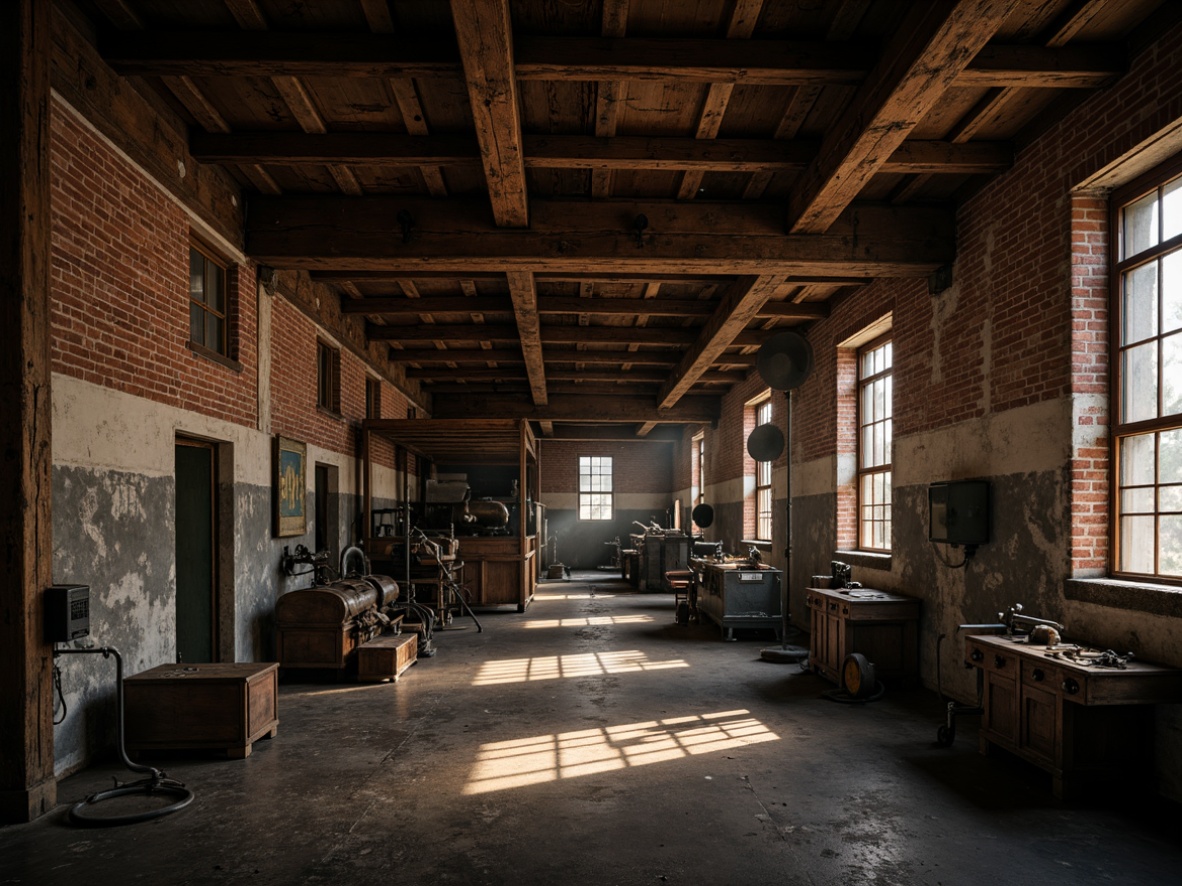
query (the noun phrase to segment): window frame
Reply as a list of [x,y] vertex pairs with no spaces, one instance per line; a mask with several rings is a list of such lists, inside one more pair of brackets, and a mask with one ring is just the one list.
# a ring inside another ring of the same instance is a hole
[[[893,329],[857,347],[855,355],[856,367],[856,430],[855,453],[856,475],[855,481],[857,550],[876,553],[892,553],[891,540],[893,528],[893,379],[894,372],[893,353]],[[889,379],[890,394],[886,403],[886,416],[864,421],[864,391],[884,379]],[[885,422],[887,428],[884,443],[885,460],[867,466],[864,462],[865,448],[864,437],[866,429]],[[883,370],[869,375],[863,375],[864,357],[886,345],[891,345],[890,362]],[[876,475],[885,475],[885,501],[866,501],[865,480]],[[884,546],[873,545],[875,525],[883,525]],[[885,517],[873,516],[884,511]],[[872,516],[866,516],[869,508]]]
[[323,339],[317,338],[317,408],[338,417],[340,416],[340,349]]
[[[1182,433],[1182,409],[1165,414],[1164,392],[1167,369],[1164,358],[1165,340],[1182,334],[1182,327],[1163,329],[1166,293],[1164,276],[1167,257],[1177,256],[1176,261],[1182,261],[1182,230],[1163,241],[1165,213],[1157,210],[1155,244],[1131,255],[1126,255],[1125,211],[1155,193],[1160,207],[1165,189],[1173,183],[1182,188],[1182,155],[1178,155],[1110,194],[1110,229],[1112,233],[1109,298],[1110,432],[1110,478],[1109,573],[1116,578],[1182,586],[1182,573],[1162,573],[1162,517],[1180,514],[1178,510],[1163,510],[1162,491],[1164,487],[1182,490],[1182,483],[1161,481],[1161,447],[1163,434]],[[1125,353],[1145,346],[1154,343],[1156,386],[1156,417],[1125,420]],[[1125,343],[1125,280],[1129,273],[1156,264],[1155,307],[1155,332]],[[1131,516],[1153,519],[1153,571],[1125,568],[1126,541],[1123,529],[1124,518]],[[1153,450],[1153,482],[1125,482],[1123,448],[1127,440],[1150,437]],[[1125,494],[1152,491],[1153,508],[1126,513]],[[1182,193],[1174,198],[1182,201]]]
[[[580,522],[604,522],[613,520],[615,516],[614,489],[614,456],[596,455],[579,455],[577,464],[578,474],[578,518]],[[607,478],[607,488],[595,488],[594,478]],[[596,515],[596,509],[606,507],[606,515]],[[590,481],[585,489],[584,481],[585,477]],[[583,470],[585,461],[587,470]]]
[[377,419],[381,418],[381,410],[382,388],[381,380],[377,378],[366,377],[366,412],[365,414],[367,419]]
[[[774,461],[755,461],[754,511],[755,515],[755,540],[768,542],[772,540],[774,508],[773,493],[773,469]],[[755,427],[770,423],[774,420],[774,408],[770,388],[765,397],[753,404]]]
[[[189,241],[189,274],[190,280],[187,297],[189,319],[188,326],[188,345],[201,353],[227,361],[234,361],[232,310],[230,286],[231,265],[198,239],[191,237]],[[207,295],[210,288],[208,283],[211,268],[217,269],[223,309],[219,311],[203,299],[195,298],[192,284],[194,255],[200,256],[203,264],[201,276],[203,297]],[[220,325],[221,348],[213,347],[207,342],[208,321],[211,315]],[[199,310],[202,319],[200,339],[193,337],[193,309]]]

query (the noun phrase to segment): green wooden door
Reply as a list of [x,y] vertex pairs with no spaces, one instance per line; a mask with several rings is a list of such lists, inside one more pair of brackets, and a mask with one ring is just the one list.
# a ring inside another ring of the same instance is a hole
[[177,440],[176,451],[176,636],[178,660],[186,662],[211,662],[215,660],[216,615],[215,600],[215,470],[213,445],[202,442]]

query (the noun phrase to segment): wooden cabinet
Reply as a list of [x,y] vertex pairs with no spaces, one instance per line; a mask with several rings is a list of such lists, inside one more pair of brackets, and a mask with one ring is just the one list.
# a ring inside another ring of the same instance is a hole
[[464,584],[470,595],[469,604],[476,608],[515,605],[519,611],[524,611],[526,603],[531,600],[536,589],[536,535],[525,538],[526,554],[522,556],[519,539],[512,537],[465,537],[460,539],[459,555],[464,563]]
[[807,588],[806,603],[809,610],[811,643],[809,663],[815,672],[839,684],[842,664],[849,653],[862,653],[874,666],[878,678],[907,683],[916,680],[918,668],[918,631],[919,600],[910,597],[871,589],[829,589]]
[[1060,797],[1078,795],[1085,790],[1136,783],[1150,773],[1152,761],[1153,704],[1182,701],[1182,671],[1133,660],[1123,668],[1096,666],[1048,656],[1046,647],[1030,645],[1008,637],[976,636],[966,639],[966,664],[981,670],[984,715],[979,734],[981,753],[989,753],[995,746],[1017,755],[1051,773],[1053,792]]

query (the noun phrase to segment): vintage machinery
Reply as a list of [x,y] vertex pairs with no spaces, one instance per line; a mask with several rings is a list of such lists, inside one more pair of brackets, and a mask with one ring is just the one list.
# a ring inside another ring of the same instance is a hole
[[286,592],[276,603],[277,655],[283,668],[319,668],[342,669],[347,666],[355,649],[378,635],[393,620],[386,610],[398,600],[399,586],[393,579],[384,575],[367,575],[359,578],[341,579],[328,584]]
[[733,640],[735,628],[775,630],[778,638],[782,628],[781,611],[781,570],[751,564],[748,560],[726,563],[695,561],[695,566],[702,576],[697,595],[698,612],[718,624],[725,640]]

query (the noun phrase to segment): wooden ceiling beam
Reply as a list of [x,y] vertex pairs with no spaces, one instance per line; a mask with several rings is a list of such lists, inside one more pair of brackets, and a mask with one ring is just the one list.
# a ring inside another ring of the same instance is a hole
[[671,408],[706,374],[708,369],[756,315],[758,311],[773,294],[782,278],[772,275],[741,277],[731,285],[724,294],[712,317],[701,331],[693,347],[687,352],[662,389],[658,399],[660,408]]
[[720,415],[720,403],[717,397],[695,396],[686,397],[672,409],[658,410],[652,396],[632,396],[623,393],[598,395],[576,394],[552,396],[546,406],[533,406],[525,396],[486,394],[474,396],[455,395],[436,400],[433,418],[460,418],[478,415],[487,418],[514,418],[532,421],[562,421],[640,424],[647,422],[686,424],[716,424]]
[[491,313],[511,313],[515,310],[511,298],[492,296],[479,296],[475,297],[459,296],[454,297],[426,296],[415,300],[393,297],[364,297],[360,299],[344,301],[341,307],[343,313],[354,314],[379,315],[387,319],[403,319],[424,314],[468,314],[472,312]]
[[458,44],[462,58],[472,114],[494,218],[500,227],[523,228],[530,224],[522,144],[521,120],[514,64],[514,42],[508,0],[450,0]]
[[928,0],[913,4],[860,90],[829,129],[816,159],[802,176],[789,201],[787,217],[789,231],[800,234],[818,234],[827,230],[880,168],[887,157],[900,146],[1004,22],[1020,0],[959,0],[955,3]]
[[[708,38],[622,38],[517,35],[512,45],[512,80],[615,81],[641,80],[778,86],[859,84],[871,80],[867,60],[884,55],[879,46],[852,42],[813,42]],[[132,76],[250,77],[457,78],[465,75],[454,41],[398,38],[385,34],[298,32],[193,31],[112,31],[99,34],[99,52],[117,73]],[[1052,47],[997,44],[979,47],[950,84],[959,87],[1022,85],[1031,88],[1074,88],[1103,86],[1124,70],[1126,54],[1122,46]],[[470,4],[497,0],[462,0]],[[506,51],[499,49],[503,69]]]
[[[616,136],[619,109],[625,99],[627,83],[615,81],[603,81],[596,84],[595,134],[598,138]],[[625,34],[630,0],[604,0],[602,15],[601,33],[604,38],[622,38]],[[591,194],[593,198],[602,199],[610,196],[612,188],[612,173],[610,169],[601,168],[593,171],[591,177]]]
[[[491,225],[486,204],[386,196],[348,197],[255,197],[248,205],[246,251],[255,261],[277,267],[306,270],[395,271],[413,280],[420,271],[454,271],[459,278],[489,271],[528,270],[549,275],[569,273],[594,274],[598,267],[616,274],[654,274],[709,275],[768,274],[830,277],[923,276],[955,258],[954,224],[949,210],[939,207],[852,206],[824,234],[784,235],[782,215],[774,205],[749,202],[728,203],[533,201],[530,229],[503,229]],[[415,234],[407,241],[397,235],[399,212],[411,213]],[[633,220],[642,213],[651,221],[641,249],[637,247]]]
[[540,332],[540,320],[538,312],[536,288],[532,272],[527,271],[513,271],[506,275],[526,370],[535,406],[543,406],[547,404],[546,376]]
[[[548,370],[546,379],[550,382],[614,382],[659,384],[667,382],[668,373],[657,369],[637,369],[623,371],[618,367],[598,365],[592,368],[557,370]],[[529,382],[521,366],[511,367],[453,369],[445,367],[410,368],[406,370],[406,377],[421,380],[460,381],[494,381],[501,380]],[[727,371],[707,370],[697,382],[703,384],[735,384],[746,380],[747,372],[733,370]]]
[[[585,136],[523,135],[524,168],[699,171],[704,172],[769,172],[803,170],[817,157],[821,142],[813,140],[779,141],[763,139],[710,139],[630,137],[600,138]],[[232,163],[263,163],[293,166],[332,164],[402,167],[475,167],[481,160],[477,139],[463,136],[412,136],[389,133],[332,132],[319,135],[269,131],[228,133],[224,130],[216,133],[195,131],[190,136],[190,153],[203,162]],[[1012,147],[1006,143],[990,142],[966,144],[926,140],[906,140],[882,163],[881,173],[977,174],[1003,171],[1012,165]]]

